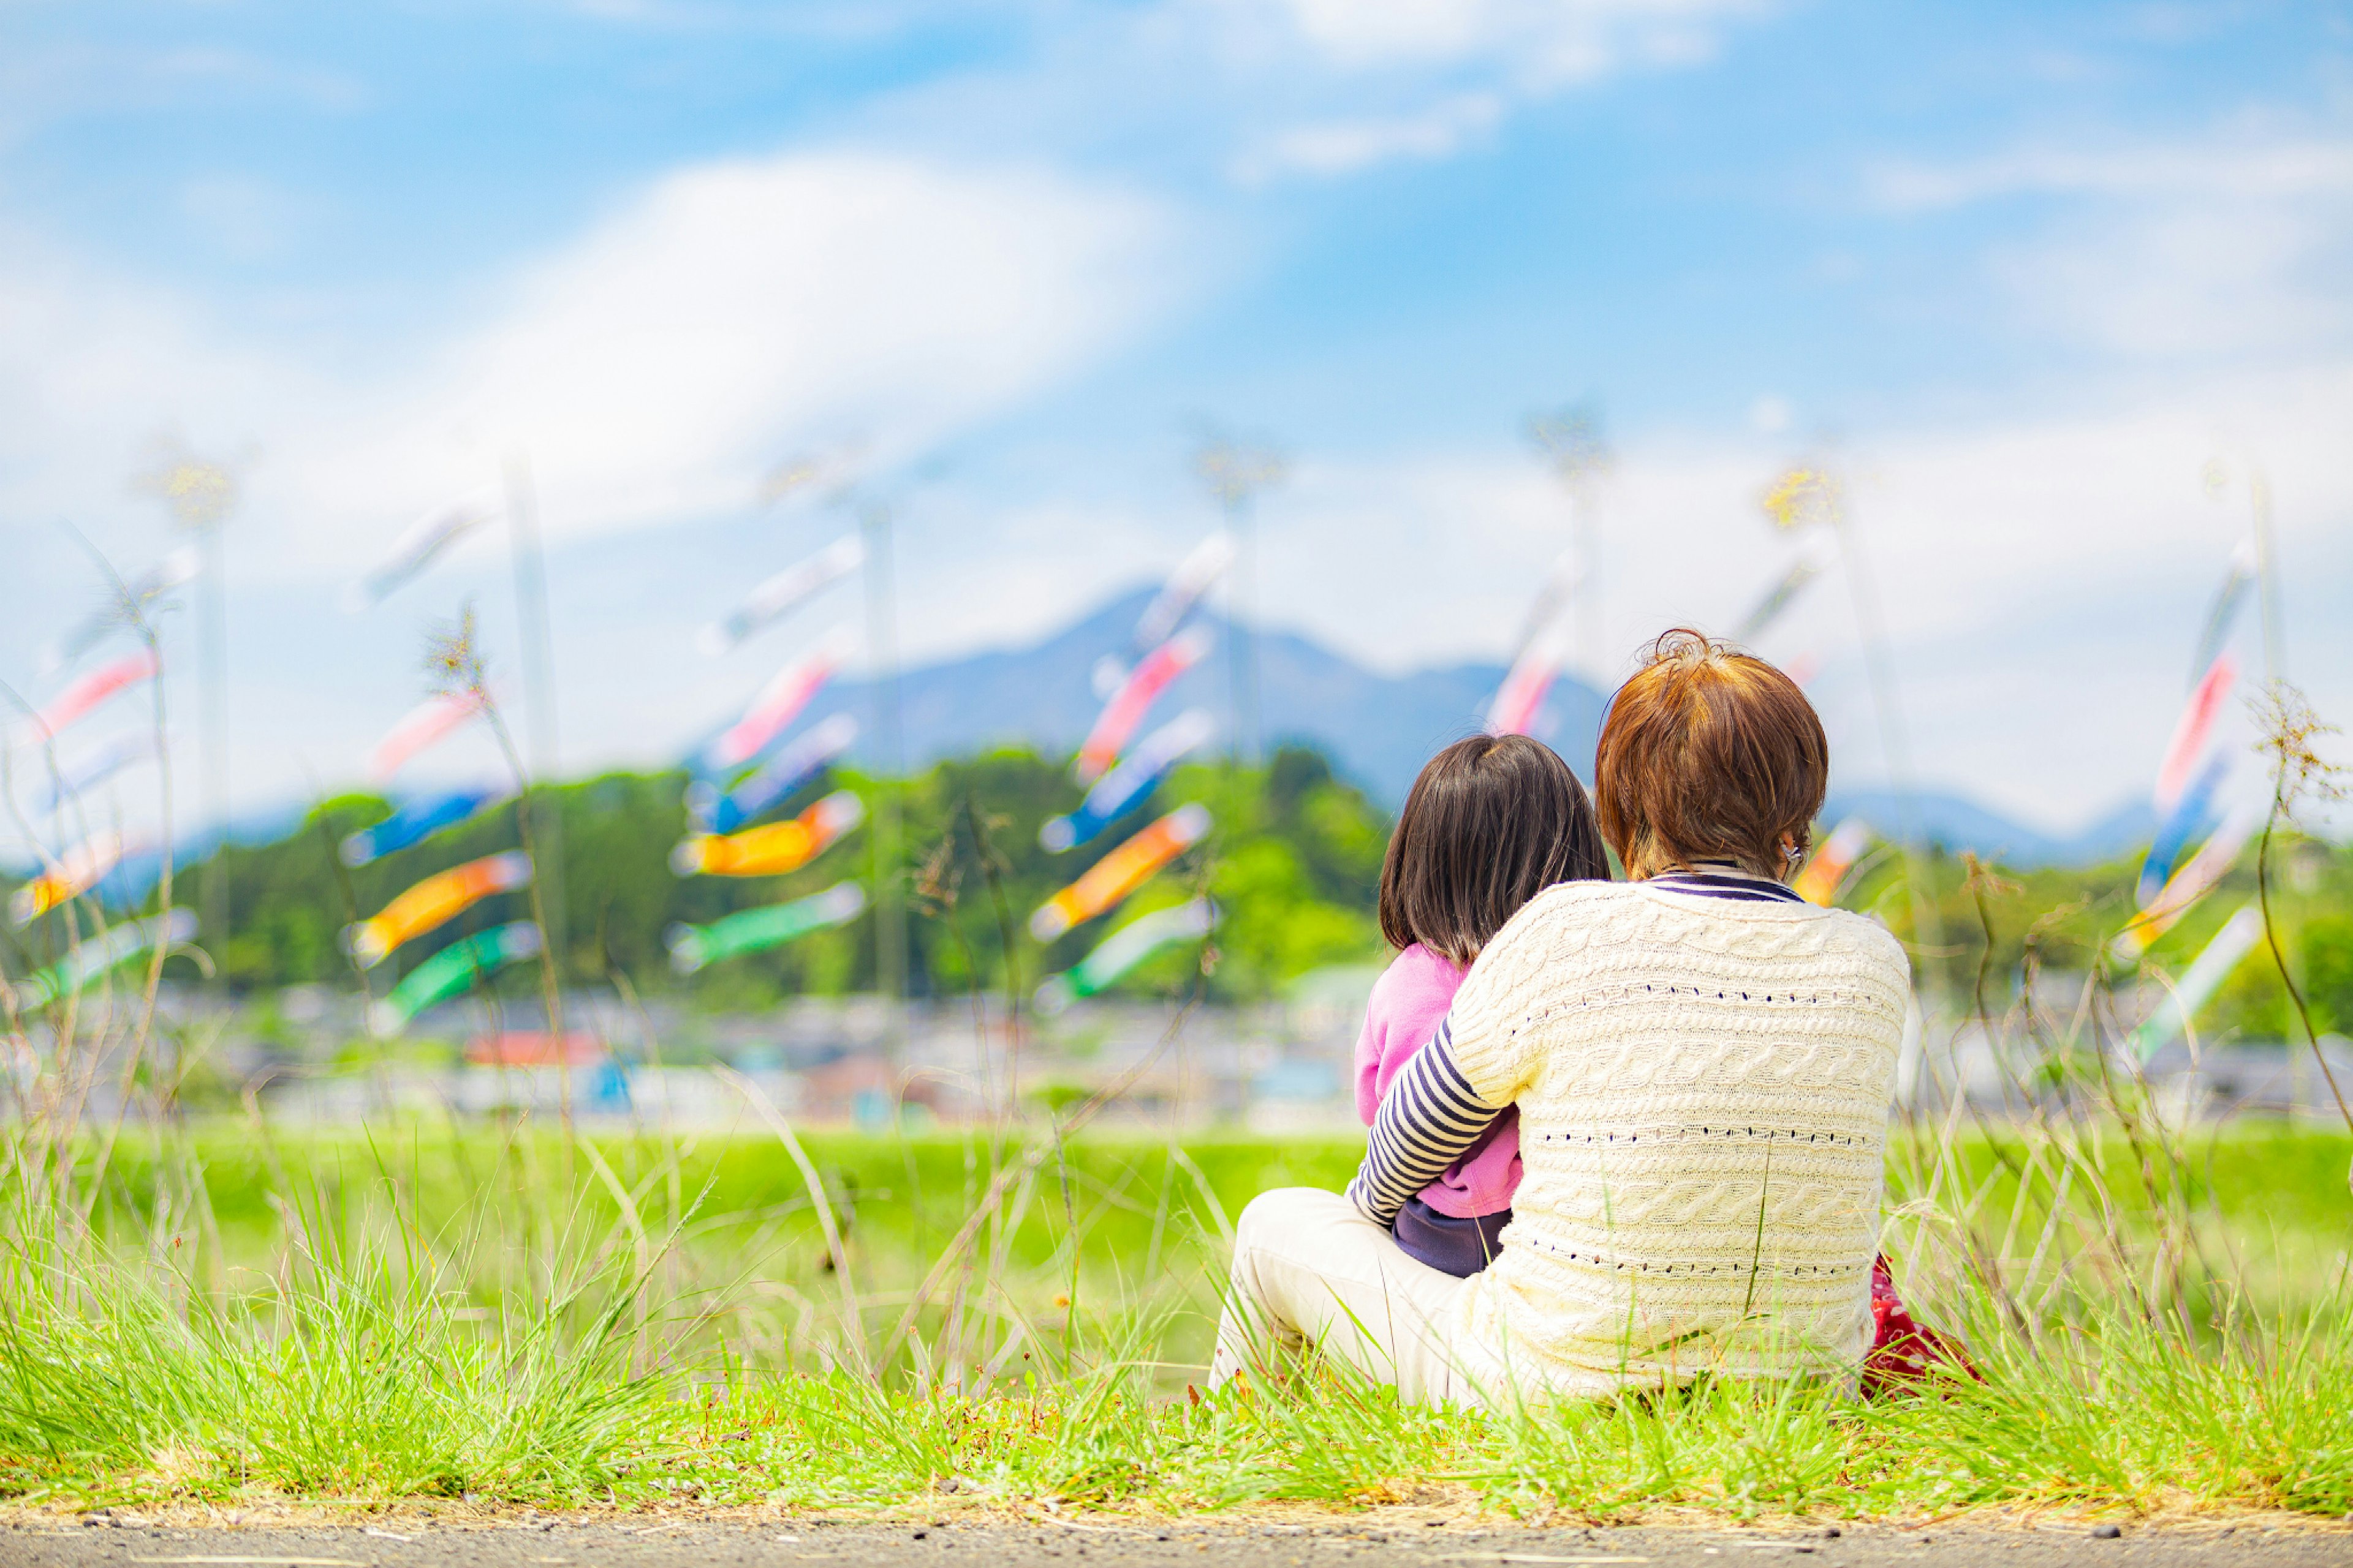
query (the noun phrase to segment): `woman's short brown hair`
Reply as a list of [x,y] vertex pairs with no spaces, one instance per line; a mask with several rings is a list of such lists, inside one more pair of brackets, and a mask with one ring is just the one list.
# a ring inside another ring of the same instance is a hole
[[1641,878],[1703,860],[1729,860],[1757,875],[1784,878],[1792,861],[1784,839],[1802,853],[1825,797],[1828,772],[1827,741],[1818,716],[1796,683],[1778,668],[1694,631],[1677,627],[1651,644],[1642,667],[1614,695],[1600,734],[1595,769],[1600,829],[1630,877]]
[[1565,761],[1542,742],[1520,734],[1477,736],[1456,742],[1431,758],[1416,779],[1389,842],[1380,880],[1378,912],[1383,936],[1400,951],[1417,942],[1460,963],[1469,963],[1517,910],[1548,886],[1570,879],[1606,879],[1609,872],[1587,792]]

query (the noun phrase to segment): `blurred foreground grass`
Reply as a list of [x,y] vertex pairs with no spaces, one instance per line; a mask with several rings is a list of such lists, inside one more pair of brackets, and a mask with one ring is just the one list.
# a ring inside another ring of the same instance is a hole
[[1230,1216],[1265,1187],[1345,1182],[1359,1140],[1199,1139],[805,1136],[807,1172],[773,1136],[578,1139],[414,1124],[301,1138],[226,1121],[98,1148],[14,1149],[0,1300],[0,1491],[26,1503],[225,1500],[266,1495],[866,1507],[1039,1501],[1182,1510],[1275,1497],[1364,1503],[1472,1497],[1497,1508],[1623,1517],[1654,1507],[1904,1514],[1989,1502],[2353,1510],[2353,1323],[2343,1278],[2353,1224],[2346,1137],[2247,1123],[2184,1139],[2162,1172],[2120,1131],[2073,1146],[2101,1201],[2077,1213],[2037,1170],[2051,1151],[2025,1134],[1968,1133],[1904,1144],[1891,1160],[1889,1244],[1922,1317],[1966,1333],[1987,1375],[1922,1398],[1858,1402],[1837,1387],[1702,1384],[1678,1394],[1486,1415],[1411,1410],[1329,1371],[1196,1401]]

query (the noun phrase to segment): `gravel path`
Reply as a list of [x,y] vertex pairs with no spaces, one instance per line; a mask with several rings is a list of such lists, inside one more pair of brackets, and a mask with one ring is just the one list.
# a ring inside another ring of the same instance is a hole
[[1720,1568],[1799,1560],[1849,1568],[1890,1564],[2113,1565],[2116,1568],[2190,1568],[2248,1562],[2284,1568],[2353,1563],[2353,1529],[2265,1517],[2227,1523],[2104,1527],[2084,1522],[1765,1528],[1529,1528],[1459,1521],[1271,1524],[1229,1520],[1205,1524],[764,1521],[700,1519],[661,1522],[548,1519],[462,1523],[405,1517],[382,1526],[279,1524],[185,1528],[118,1516],[88,1523],[21,1518],[0,1524],[0,1563],[43,1568],[673,1568],[744,1563],[791,1568],[815,1563],[944,1568],[960,1563],[1044,1564],[1084,1560],[1095,1568],[1470,1568],[1524,1563],[1535,1568],[1648,1564],[1662,1568]]

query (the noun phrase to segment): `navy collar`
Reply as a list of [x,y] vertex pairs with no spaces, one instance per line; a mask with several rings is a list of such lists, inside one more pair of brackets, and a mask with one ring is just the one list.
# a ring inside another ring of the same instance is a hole
[[1808,900],[1785,883],[1742,871],[1725,862],[1702,862],[1692,868],[1667,871],[1646,879],[1646,884],[1669,891],[1741,901],[1773,901],[1804,903]]

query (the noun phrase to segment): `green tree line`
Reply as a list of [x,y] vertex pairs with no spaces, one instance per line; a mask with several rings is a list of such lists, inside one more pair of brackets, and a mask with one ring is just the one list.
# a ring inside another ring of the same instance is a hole
[[[865,820],[810,863],[787,876],[676,876],[668,858],[687,831],[684,772],[615,773],[532,792],[536,836],[560,847],[560,875],[544,885],[566,984],[625,982],[647,994],[686,988],[712,1007],[754,1006],[786,994],[864,991],[877,984],[877,901],[853,922],[681,978],[671,973],[664,936],[669,928],[802,897],[843,880],[894,879],[905,903],[908,988],[918,996],[1004,988],[1009,973],[1023,990],[1076,962],[1108,932],[1137,914],[1205,893],[1219,907],[1211,994],[1229,1000],[1260,996],[1322,963],[1377,959],[1384,952],[1372,912],[1389,820],[1362,792],[1337,778],[1319,752],[1284,746],[1262,766],[1189,765],[1090,843],[1057,855],[1040,847],[1039,826],[1081,800],[1066,762],[1016,748],[942,763],[897,784],[843,770],[814,781],[767,815],[788,816],[832,789],[850,789],[867,804]],[[341,933],[425,876],[520,844],[514,802],[361,868],[345,868],[337,851],[344,837],[389,815],[388,799],[348,795],[321,803],[291,834],[269,844],[225,847],[211,863],[180,868],[175,902],[191,906],[206,875],[225,878],[229,930],[198,938],[220,981],[239,993],[306,984],[349,987],[361,984]],[[1213,832],[1117,909],[1046,945],[1031,940],[1026,923],[1038,906],[1158,816],[1192,801],[1212,811]],[[458,936],[531,915],[526,892],[491,897],[398,952],[368,976],[378,995],[404,971]],[[1167,992],[1199,971],[1198,949],[1147,962],[1128,982],[1130,990]],[[15,933],[9,972],[36,968],[64,934],[40,925]],[[901,821],[894,864],[878,865],[877,820],[887,795]]]

